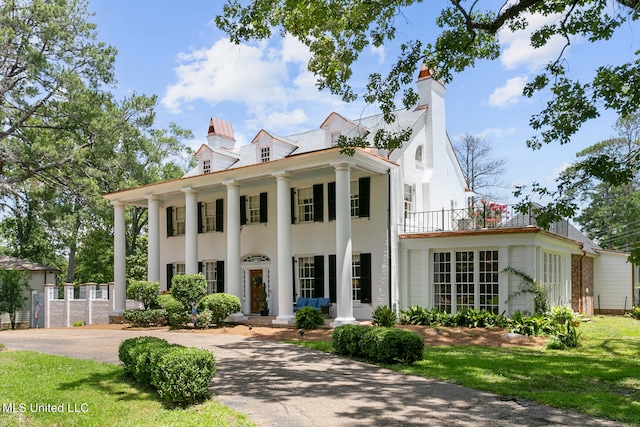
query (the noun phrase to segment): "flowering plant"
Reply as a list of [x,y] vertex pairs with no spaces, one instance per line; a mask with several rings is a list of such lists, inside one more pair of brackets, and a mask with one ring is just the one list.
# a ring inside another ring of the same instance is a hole
[[490,202],[484,199],[482,199],[479,204],[473,208],[472,217],[475,221],[477,228],[492,228],[499,227],[503,219],[508,219],[508,215],[507,206],[505,205],[494,202]]

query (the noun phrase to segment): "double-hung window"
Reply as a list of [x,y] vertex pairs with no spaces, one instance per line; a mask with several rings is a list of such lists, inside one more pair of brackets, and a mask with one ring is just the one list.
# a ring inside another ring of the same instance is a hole
[[563,270],[562,266],[563,258],[560,254],[547,252],[543,252],[543,284],[549,293],[549,302],[554,305],[567,303],[567,299],[563,291]]
[[314,296],[314,281],[315,275],[314,260],[314,256],[304,256],[297,259],[298,268],[299,297],[310,298]]
[[240,197],[240,219],[241,225],[252,224],[267,223],[267,215],[268,211],[267,206],[267,193],[265,192],[259,194]]
[[186,228],[186,212],[184,206],[175,207],[174,214],[174,235],[179,236],[185,234]]
[[415,189],[414,185],[404,183],[404,215],[405,219],[409,218],[410,214],[414,212],[415,193]]
[[202,216],[203,222],[202,226],[203,228],[203,232],[209,232],[216,231],[215,227],[216,223],[216,215],[215,202],[202,202]]
[[216,293],[217,289],[217,270],[216,265],[218,264],[214,261],[205,261],[203,266],[204,272],[203,272],[206,280],[207,286],[207,294]]
[[307,187],[305,188],[299,188],[297,191],[297,204],[298,208],[297,215],[298,221],[299,223],[312,222],[314,221],[313,196],[313,187]]
[[260,223],[260,195],[254,195],[252,196],[248,196],[248,212],[247,223],[250,224]]

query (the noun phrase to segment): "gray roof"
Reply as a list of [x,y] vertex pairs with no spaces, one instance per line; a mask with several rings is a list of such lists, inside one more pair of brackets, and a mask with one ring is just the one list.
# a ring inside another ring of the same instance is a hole
[[588,253],[593,254],[597,254],[597,251],[602,250],[600,246],[594,242],[574,226],[570,222],[568,225],[568,237],[573,240],[577,241],[583,245],[583,250]]
[[9,256],[4,255],[0,255],[0,268],[11,270],[36,271],[61,271],[55,267],[51,267],[25,260]]

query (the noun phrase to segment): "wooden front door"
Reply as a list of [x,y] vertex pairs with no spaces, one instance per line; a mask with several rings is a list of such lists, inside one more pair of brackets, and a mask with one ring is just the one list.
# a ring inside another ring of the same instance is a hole
[[262,288],[263,282],[262,273],[263,275],[262,269],[255,269],[249,271],[250,283],[250,289],[251,313],[260,313],[262,305]]

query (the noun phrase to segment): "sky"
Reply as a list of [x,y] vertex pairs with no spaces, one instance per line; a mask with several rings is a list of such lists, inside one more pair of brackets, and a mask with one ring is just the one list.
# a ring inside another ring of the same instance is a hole
[[[235,45],[213,23],[215,16],[222,13],[223,0],[152,1],[148,0],[89,0],[89,10],[95,14],[90,20],[98,25],[98,39],[117,48],[116,75],[118,84],[114,91],[120,99],[133,93],[158,96],[156,127],[166,127],[172,122],[193,132],[195,138],[186,143],[195,150],[205,142],[209,119],[214,116],[231,122],[238,144],[248,144],[262,128],[282,136],[317,128],[332,111],[352,119],[377,113],[375,106],[367,106],[360,96],[357,102],[346,104],[333,94],[316,90],[315,77],[305,69],[310,55],[306,47],[292,38],[275,37],[267,41]],[[459,142],[464,134],[471,134],[485,139],[492,145],[494,157],[506,159],[503,190],[498,191],[504,201],[514,202],[511,187],[535,182],[550,186],[559,172],[575,160],[575,154],[586,147],[614,136],[615,115],[607,112],[583,126],[570,143],[563,146],[552,144],[533,152],[524,142],[535,134],[529,126],[530,117],[544,108],[549,95],[540,94],[531,99],[521,96],[523,85],[532,79],[550,59],[556,57],[563,44],[561,40],[555,40],[543,49],[533,50],[528,45],[527,31],[517,33],[505,32],[501,34],[501,56],[498,60],[478,62],[474,67],[456,75],[446,86],[446,109],[447,131],[453,143]],[[397,39],[378,49],[366,49],[353,69],[354,76],[351,82],[357,93],[363,95],[367,76],[371,71],[387,71],[396,57],[402,41],[411,37],[434,42],[438,28],[433,24],[444,0],[432,0],[404,10],[396,21],[399,27]],[[636,23],[623,26],[610,41],[595,44],[576,38],[565,52],[571,77],[585,81],[592,79],[596,66],[608,64],[616,65],[634,60],[640,43],[635,33],[640,27]],[[541,24],[555,17],[532,17],[532,23]]]

